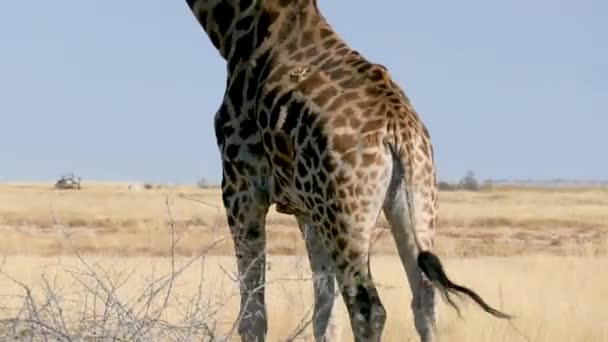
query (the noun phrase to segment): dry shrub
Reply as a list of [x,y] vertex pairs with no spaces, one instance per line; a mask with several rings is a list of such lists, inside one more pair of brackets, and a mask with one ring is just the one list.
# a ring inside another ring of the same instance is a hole
[[[87,260],[75,246],[67,227],[55,222],[55,226],[63,233],[65,243],[76,258],[77,263],[52,265],[53,270],[51,275],[44,273],[40,276],[38,289],[4,271],[4,261],[0,267],[0,275],[5,285],[2,289],[18,288],[20,293],[3,294],[4,303],[13,302],[18,306],[0,305],[0,340],[65,341],[83,340],[152,341],[188,341],[192,340],[227,341],[234,339],[241,316],[226,329],[218,312],[238,295],[238,275],[226,272],[225,276],[233,280],[231,286],[217,283],[217,278],[206,277],[206,261],[215,247],[225,242],[223,238],[218,239],[188,258],[178,258],[177,252],[186,231],[178,232],[168,199],[166,203],[170,241],[168,254],[170,262],[169,272],[158,273],[154,266],[151,274],[144,275],[140,267],[126,270],[111,263],[105,266]],[[199,268],[196,290],[188,295],[182,295],[176,291],[186,273],[197,267]],[[288,341],[306,337],[306,332],[311,323],[310,310],[297,321],[294,329],[288,336]],[[143,281],[133,282],[136,277],[143,278]],[[139,288],[134,288],[133,283],[140,284]],[[65,286],[68,279],[71,286]]]

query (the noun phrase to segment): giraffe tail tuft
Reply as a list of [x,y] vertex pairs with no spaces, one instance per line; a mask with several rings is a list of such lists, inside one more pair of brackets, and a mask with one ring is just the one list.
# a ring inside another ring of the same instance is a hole
[[428,251],[423,251],[418,254],[417,262],[419,267],[425,275],[440,291],[443,296],[452,307],[456,309],[460,316],[460,310],[450,297],[450,294],[454,294],[458,296],[465,294],[479,305],[486,312],[496,317],[504,319],[512,319],[513,316],[502,312],[492,307],[488,304],[474,291],[466,287],[454,283],[447,277],[440,260],[436,255]]

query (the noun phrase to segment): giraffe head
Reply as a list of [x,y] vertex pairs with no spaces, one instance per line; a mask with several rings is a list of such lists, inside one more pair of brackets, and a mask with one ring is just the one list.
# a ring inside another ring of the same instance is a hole
[[233,59],[235,55],[242,56],[250,53],[275,31],[276,26],[282,27],[297,15],[304,13],[308,10],[312,10],[318,13],[317,0],[186,0],[188,5],[213,44],[225,60]]

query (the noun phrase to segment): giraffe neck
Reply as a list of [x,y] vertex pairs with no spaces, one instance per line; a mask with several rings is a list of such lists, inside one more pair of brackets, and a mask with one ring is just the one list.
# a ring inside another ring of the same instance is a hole
[[336,35],[320,12],[316,0],[187,0],[189,6],[215,47],[228,65],[229,72],[235,69],[238,64],[252,62],[256,55],[267,54],[277,55],[284,51],[288,54],[292,54],[306,47],[320,44],[331,35]]

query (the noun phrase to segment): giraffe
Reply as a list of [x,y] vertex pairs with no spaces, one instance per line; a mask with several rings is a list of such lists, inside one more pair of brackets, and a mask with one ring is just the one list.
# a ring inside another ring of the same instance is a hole
[[467,295],[489,313],[502,319],[510,316],[491,307],[471,289],[452,283],[446,275],[439,258],[432,252],[437,218],[437,186],[432,144],[429,133],[404,91],[393,80],[387,68],[369,60],[343,40],[320,12],[317,0],[186,0],[189,8],[226,64],[227,76],[225,93],[214,118],[214,128],[222,163],[222,198],[234,246],[240,280],[240,311],[237,330],[243,341],[265,341],[268,328],[264,286],[266,277],[266,214],[273,203],[278,212],[295,216],[305,242],[313,278],[314,299],[313,330],[316,341],[339,341],[339,322],[334,304],[340,296],[346,305],[355,341],[380,341],[387,315],[370,272],[370,247],[371,231],[381,212],[387,217],[412,294],[411,307],[420,341],[434,341],[438,317],[436,297],[440,294],[457,309],[449,294]]

